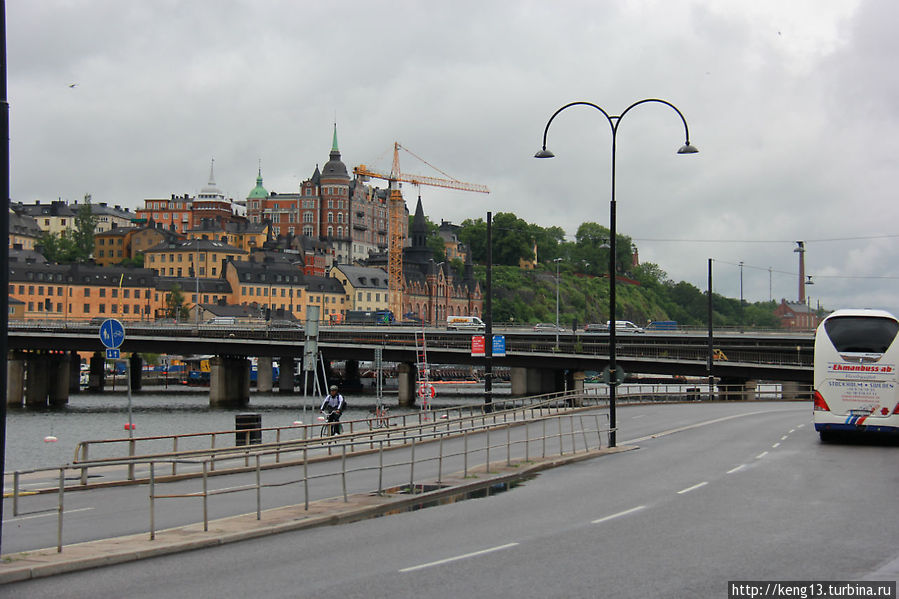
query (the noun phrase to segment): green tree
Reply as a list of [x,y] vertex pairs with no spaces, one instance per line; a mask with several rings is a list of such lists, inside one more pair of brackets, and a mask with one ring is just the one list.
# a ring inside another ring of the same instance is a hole
[[176,283],[172,288],[166,298],[166,317],[178,320],[186,320],[189,316],[189,309],[184,305],[185,299],[180,286]]
[[90,194],[84,195],[84,203],[80,205],[75,217],[75,229],[69,233],[73,245],[75,261],[84,261],[90,258],[94,249],[94,237],[96,228],[99,218],[92,213],[91,198]]

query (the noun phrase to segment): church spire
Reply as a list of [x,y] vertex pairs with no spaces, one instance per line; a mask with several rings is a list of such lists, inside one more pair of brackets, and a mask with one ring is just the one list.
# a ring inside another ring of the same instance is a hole
[[339,152],[337,134],[337,129],[336,122],[334,123],[333,136],[332,148],[331,151],[340,153]]

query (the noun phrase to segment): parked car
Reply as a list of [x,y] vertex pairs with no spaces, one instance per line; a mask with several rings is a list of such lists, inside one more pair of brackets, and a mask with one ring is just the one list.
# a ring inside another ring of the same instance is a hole
[[538,323],[534,325],[533,330],[539,332],[564,332],[567,330],[560,326],[550,323]]

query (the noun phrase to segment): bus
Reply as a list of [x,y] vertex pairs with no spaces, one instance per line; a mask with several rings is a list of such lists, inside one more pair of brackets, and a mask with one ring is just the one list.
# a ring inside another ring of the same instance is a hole
[[822,441],[831,440],[837,433],[848,431],[899,434],[899,380],[896,375],[899,364],[899,320],[888,311],[868,309],[842,309],[832,313],[819,326],[816,332],[814,351],[814,396],[813,405],[814,425]]

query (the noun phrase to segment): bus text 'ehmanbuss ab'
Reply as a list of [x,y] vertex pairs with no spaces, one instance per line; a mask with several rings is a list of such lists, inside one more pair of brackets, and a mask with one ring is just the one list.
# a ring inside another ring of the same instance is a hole
[[899,379],[896,374],[899,363],[899,320],[888,312],[880,310],[844,309],[835,311],[820,324],[816,332],[814,354],[814,424],[823,441],[838,431],[878,432],[899,434]]

